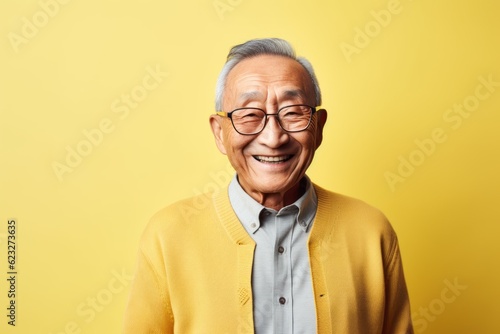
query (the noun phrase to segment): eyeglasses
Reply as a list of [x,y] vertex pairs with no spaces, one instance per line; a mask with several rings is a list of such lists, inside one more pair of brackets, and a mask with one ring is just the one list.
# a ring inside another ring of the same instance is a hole
[[230,118],[234,128],[239,134],[246,135],[254,135],[259,133],[266,127],[268,116],[276,116],[280,126],[284,131],[293,133],[303,131],[308,128],[313,115],[316,111],[316,107],[298,104],[281,107],[276,113],[268,114],[263,110],[259,108],[248,107],[242,108],[238,108],[230,112],[226,112],[220,111],[215,113],[218,115]]

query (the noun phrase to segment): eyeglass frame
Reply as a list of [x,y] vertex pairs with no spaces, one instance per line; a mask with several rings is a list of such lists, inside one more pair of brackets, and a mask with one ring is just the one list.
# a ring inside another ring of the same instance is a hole
[[[242,135],[255,135],[261,133],[265,129],[268,120],[268,116],[276,116],[279,125],[282,130],[288,133],[295,133],[305,131],[310,125],[313,117],[317,110],[321,108],[320,106],[312,107],[308,105],[304,104],[294,104],[292,105],[287,105],[282,107],[275,113],[267,113],[264,109],[253,107],[243,107],[237,108],[229,112],[217,111],[216,114],[223,117],[228,117],[231,121],[233,127],[236,132]],[[264,123],[262,127],[259,131],[252,133],[242,133],[237,130],[232,118],[232,115],[235,111],[246,109],[258,110],[263,111],[265,116]],[[307,124],[303,129],[299,130],[287,130],[282,126],[279,114],[285,108],[293,107],[295,106],[303,106],[307,107],[311,109],[311,114],[309,120]]]

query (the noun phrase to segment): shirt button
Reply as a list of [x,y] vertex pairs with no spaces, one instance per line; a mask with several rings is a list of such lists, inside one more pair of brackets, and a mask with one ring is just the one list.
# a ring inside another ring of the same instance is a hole
[[283,305],[286,303],[286,298],[282,297],[279,298],[279,302],[282,306]]
[[251,226],[253,228],[254,228],[258,225],[256,223],[252,223]]
[[279,246],[278,251],[281,255],[285,250],[284,247],[280,246]]

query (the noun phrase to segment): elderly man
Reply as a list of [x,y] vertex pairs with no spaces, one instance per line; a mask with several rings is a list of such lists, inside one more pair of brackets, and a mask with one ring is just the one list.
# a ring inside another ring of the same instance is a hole
[[[292,48],[285,40],[261,38],[233,47],[218,79],[216,97],[216,114],[210,116],[210,124],[218,149],[227,157],[237,173],[226,189],[206,195],[211,199],[201,208],[200,198],[194,197],[169,206],[154,216],[142,238],[137,269],[125,318],[125,333],[211,333],[293,333],[398,334],[413,333],[408,298],[396,235],[383,214],[363,202],[325,190],[312,183],[305,174],[321,141],[328,112],[318,107],[321,103],[321,93],[312,67],[306,59],[296,57]],[[186,208],[191,208],[190,215],[185,215]]]

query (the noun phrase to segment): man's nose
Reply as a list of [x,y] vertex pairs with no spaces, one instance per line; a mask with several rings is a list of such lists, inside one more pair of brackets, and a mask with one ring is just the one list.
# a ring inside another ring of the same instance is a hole
[[268,117],[267,122],[264,128],[258,137],[259,141],[263,144],[270,147],[275,148],[280,146],[286,143],[289,139],[289,135],[280,125],[278,121],[277,114],[268,114],[267,117]]

